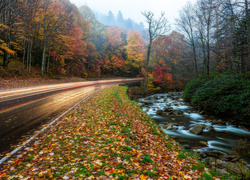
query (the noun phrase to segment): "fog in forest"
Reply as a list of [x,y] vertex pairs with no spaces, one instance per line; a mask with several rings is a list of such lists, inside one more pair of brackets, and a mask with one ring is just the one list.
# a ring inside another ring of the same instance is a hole
[[[161,12],[165,12],[166,16],[171,24],[175,24],[174,23],[175,18],[177,18],[181,9],[188,1],[188,0],[174,0],[176,1],[168,0],[156,0],[154,1],[148,0],[104,0],[106,1],[101,0],[69,0],[73,3],[79,7],[83,5],[88,5],[91,9],[99,14],[108,16],[109,11],[111,11],[115,16],[118,15],[118,14],[120,10],[122,14],[124,19],[131,19],[137,23],[143,22],[144,24],[145,20],[145,19],[141,12],[146,11],[152,11],[155,15],[159,16]],[[197,0],[189,0],[189,3],[190,2],[194,2]]]

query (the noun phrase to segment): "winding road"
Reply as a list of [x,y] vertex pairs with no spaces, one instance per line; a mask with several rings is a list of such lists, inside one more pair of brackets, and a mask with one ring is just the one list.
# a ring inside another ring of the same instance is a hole
[[50,122],[59,116],[84,98],[88,96],[101,89],[105,88],[109,86],[117,85],[124,82],[128,82],[139,81],[143,79],[138,78],[136,79],[120,79],[112,80],[90,81],[52,85],[35,87],[16,90],[10,91],[0,92],[0,153],[11,150],[12,145],[16,144],[21,140],[23,136],[33,132],[42,125]]

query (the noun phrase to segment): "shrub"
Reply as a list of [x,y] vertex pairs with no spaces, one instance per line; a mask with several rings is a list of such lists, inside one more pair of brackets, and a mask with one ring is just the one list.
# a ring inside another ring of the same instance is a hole
[[200,75],[200,76],[193,79],[187,84],[183,94],[183,97],[184,101],[191,102],[192,97],[196,90],[203,85],[210,79],[204,75]]
[[198,105],[199,108],[205,110],[209,113],[216,115],[220,115],[234,117],[237,119],[245,119],[249,118],[250,113],[250,108],[249,104],[250,100],[250,80],[249,76],[245,75],[227,74],[223,74],[218,76],[213,79],[208,81],[201,86],[196,89],[192,89],[193,94],[191,98],[191,103]]

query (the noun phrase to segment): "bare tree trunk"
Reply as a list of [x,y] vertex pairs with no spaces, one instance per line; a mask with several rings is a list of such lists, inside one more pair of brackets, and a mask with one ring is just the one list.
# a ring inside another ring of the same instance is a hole
[[[248,55],[247,60],[250,61],[250,21],[248,5],[248,0],[245,0],[245,6],[246,16],[247,32],[246,31],[247,37],[248,53]],[[245,69],[245,65],[244,58],[241,65],[241,72],[244,73],[246,68]]]
[[196,77],[198,74],[198,68],[197,63],[196,50],[195,46],[193,43],[193,47],[194,61],[195,71]]
[[33,43],[31,41],[30,49],[29,60],[30,58],[29,65],[29,73],[31,73],[32,57],[32,49]]
[[41,72],[42,76],[44,73],[45,66],[46,52],[46,46],[44,43],[43,50],[42,61]]
[[30,49],[30,44],[28,42],[27,51],[28,49],[27,54],[27,58],[26,69],[28,73],[29,67],[29,59],[30,55],[29,57]]
[[24,40],[24,48],[22,62],[22,69],[24,69],[24,63],[26,51],[26,42]]
[[[210,46],[209,43],[207,43],[207,59],[206,60],[208,61],[206,62],[206,73],[207,73],[207,75],[209,77],[209,74],[210,74]],[[209,42],[209,41],[208,41]]]
[[168,31],[169,30],[168,21],[164,16],[166,14],[162,13],[159,19],[155,19],[153,13],[149,11],[147,13],[146,11],[142,13],[146,18],[146,21],[148,24],[149,42],[147,54],[145,65],[144,82],[144,89],[145,91],[148,83],[148,69],[150,57],[151,49],[152,42],[158,37],[162,35]]
[[[48,61],[47,61],[47,74],[49,70],[49,63],[50,63],[50,50],[51,50],[51,44],[52,42],[50,43],[50,46],[49,46]],[[52,40],[51,40],[52,41]]]
[[41,71],[41,75],[43,76],[45,68],[46,58],[46,49],[47,37],[47,33],[46,29],[47,27],[46,25],[47,11],[49,3],[49,1],[45,1],[45,9],[44,24],[44,28],[43,43],[43,51],[42,60]]
[[148,83],[148,69],[150,57],[151,51],[152,42],[150,40],[148,47],[147,56],[145,64],[145,68],[144,81],[144,89],[145,89]]

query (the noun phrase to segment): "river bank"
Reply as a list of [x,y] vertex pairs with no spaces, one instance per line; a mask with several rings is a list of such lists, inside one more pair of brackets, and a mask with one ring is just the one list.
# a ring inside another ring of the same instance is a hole
[[167,135],[135,104],[131,102],[126,94],[126,87],[114,87],[102,91],[77,107],[46,132],[42,137],[35,139],[35,143],[25,148],[24,151],[20,152],[14,157],[5,162],[3,169],[0,170],[1,179],[62,179],[66,180],[71,179],[139,179],[143,180],[150,179],[198,179],[209,178],[220,179],[218,175],[204,166],[204,164],[198,161],[195,155],[191,154],[186,151],[177,143]]
[[164,132],[173,138],[191,152],[196,152],[200,154],[200,160],[203,160],[209,166],[216,171],[224,175],[231,174],[240,174],[244,173],[249,175],[249,171],[248,167],[250,162],[249,156],[250,140],[250,133],[247,126],[245,127],[242,126],[238,127],[235,125],[233,120],[227,121],[203,114],[205,112],[199,112],[194,108],[184,102],[182,98],[182,93],[176,92],[171,92],[167,93],[156,94],[142,98],[137,99],[138,104],[142,109],[145,112],[153,119]]

